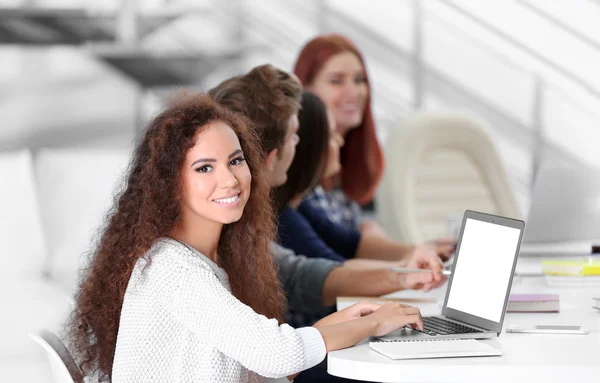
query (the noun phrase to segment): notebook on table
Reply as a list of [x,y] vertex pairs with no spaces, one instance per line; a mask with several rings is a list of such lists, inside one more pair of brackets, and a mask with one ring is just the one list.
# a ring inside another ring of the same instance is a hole
[[511,294],[507,308],[507,312],[559,312],[560,308],[559,295],[555,294]]
[[445,358],[462,357],[502,356],[501,351],[489,345],[474,339],[438,339],[440,340],[418,341],[375,341],[369,343],[370,348],[389,358],[397,360],[410,359]]

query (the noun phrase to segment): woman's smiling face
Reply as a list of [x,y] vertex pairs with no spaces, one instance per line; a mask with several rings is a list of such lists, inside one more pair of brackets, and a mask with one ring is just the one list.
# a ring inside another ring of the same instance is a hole
[[181,174],[181,211],[186,216],[192,216],[196,220],[226,224],[234,222],[240,219],[251,192],[251,175],[250,170],[245,160],[238,138],[230,126],[220,121],[213,121],[197,134],[194,145],[187,152],[184,161]]

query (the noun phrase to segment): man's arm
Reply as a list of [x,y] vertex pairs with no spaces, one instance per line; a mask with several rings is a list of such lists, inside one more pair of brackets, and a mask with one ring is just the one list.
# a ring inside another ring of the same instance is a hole
[[398,291],[406,288],[404,284],[405,276],[399,273],[392,272],[388,269],[381,269],[361,270],[344,267],[332,270],[325,281],[323,289],[323,304],[329,306],[335,304],[337,296],[359,296],[376,297]]
[[440,283],[435,281],[432,274],[423,272],[407,274],[393,272],[389,268],[375,269],[356,269],[349,267],[341,267],[342,263],[319,258],[309,258],[299,255],[273,242],[270,245],[270,249],[278,265],[278,273],[288,299],[288,306],[295,311],[317,316],[323,316],[328,314],[327,308],[335,304],[337,296],[359,296],[376,297],[405,289],[420,289],[427,290],[437,287]]
[[324,302],[323,297],[325,296],[324,287],[330,273],[335,270],[340,268],[343,263],[322,258],[308,258],[304,256],[295,254],[294,252],[271,241],[270,248],[270,252],[274,257],[278,267],[278,275],[287,296],[289,308],[295,311],[316,316],[324,316],[330,312],[326,309],[335,303],[335,299]]

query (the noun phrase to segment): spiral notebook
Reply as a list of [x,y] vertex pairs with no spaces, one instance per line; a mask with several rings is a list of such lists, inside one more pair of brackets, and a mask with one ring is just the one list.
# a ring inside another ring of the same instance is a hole
[[502,356],[501,351],[483,342],[472,339],[435,339],[427,340],[412,341],[408,340],[374,341],[369,343],[370,348],[389,358],[397,360],[402,359],[452,358],[459,357]]

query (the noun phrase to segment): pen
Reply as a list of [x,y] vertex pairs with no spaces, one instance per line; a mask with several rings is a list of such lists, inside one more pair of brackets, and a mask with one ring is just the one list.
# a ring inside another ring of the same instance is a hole
[[[412,273],[427,272],[431,272],[431,270],[429,269],[406,268],[402,267],[394,267],[396,268],[391,268],[391,271],[401,273]],[[442,270],[442,274],[445,275],[451,275],[451,271],[449,270]]]

